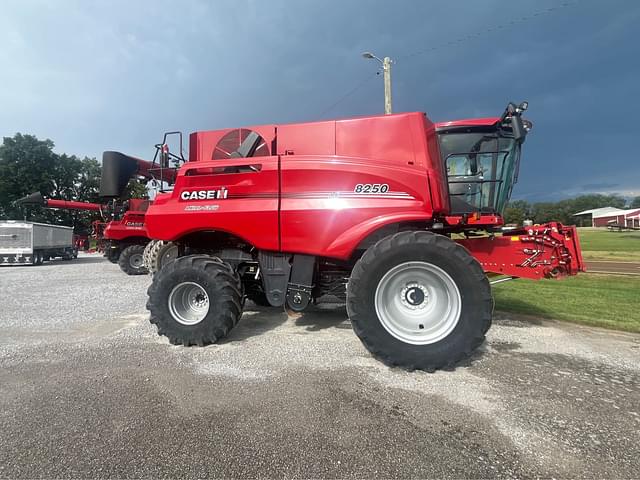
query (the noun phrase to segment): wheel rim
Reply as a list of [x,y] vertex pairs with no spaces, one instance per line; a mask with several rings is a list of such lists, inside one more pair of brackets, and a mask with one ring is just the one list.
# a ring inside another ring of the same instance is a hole
[[160,258],[159,265],[160,268],[170,261],[173,260],[178,257],[179,250],[177,245],[175,245],[165,251]]
[[142,268],[143,264],[143,255],[140,253],[135,253],[137,254],[132,254],[129,259],[129,263],[131,267],[135,269],[139,269]]
[[460,293],[453,279],[441,268],[427,262],[407,262],[396,266],[387,272],[379,282],[375,294],[375,307],[378,318],[387,332],[402,342],[415,345],[423,345],[435,343],[448,336],[457,325],[460,315],[462,303]]
[[205,290],[199,284],[192,282],[183,282],[173,288],[168,298],[168,307],[173,318],[178,322],[184,325],[195,325],[202,321],[206,316],[209,310],[209,299]]

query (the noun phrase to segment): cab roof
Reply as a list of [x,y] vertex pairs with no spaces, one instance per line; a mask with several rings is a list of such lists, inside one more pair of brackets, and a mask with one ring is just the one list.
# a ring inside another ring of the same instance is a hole
[[442,122],[438,122],[435,124],[437,129],[444,128],[456,127],[475,126],[491,126],[495,124],[500,121],[500,117],[486,117],[482,118],[477,118],[458,120]]

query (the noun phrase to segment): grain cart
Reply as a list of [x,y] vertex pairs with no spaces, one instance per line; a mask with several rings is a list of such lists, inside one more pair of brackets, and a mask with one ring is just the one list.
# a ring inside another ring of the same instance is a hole
[[77,250],[74,244],[72,227],[53,225],[41,223],[22,221],[1,221],[0,226],[0,264],[11,264],[30,263],[36,265],[40,265],[45,261],[51,258],[60,257],[64,260],[70,260],[77,257]]
[[507,278],[558,278],[584,270],[576,230],[555,222],[502,232],[502,213],[517,179],[522,146],[532,124],[521,117],[528,104],[510,104],[501,116],[434,124],[421,112],[285,125],[271,125],[191,133],[189,161],[180,168],[172,191],[158,194],[144,216],[149,237],[178,244],[180,256],[157,272],[148,291],[149,320],[175,345],[206,345],[224,338],[240,319],[245,298],[299,312],[328,294],[344,298],[353,329],[367,349],[386,364],[431,371],[456,364],[481,344],[491,324],[493,303],[487,272]]

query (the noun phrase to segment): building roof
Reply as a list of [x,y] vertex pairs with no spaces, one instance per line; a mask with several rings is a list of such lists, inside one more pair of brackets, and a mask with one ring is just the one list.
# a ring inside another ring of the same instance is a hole
[[588,215],[588,214],[592,215],[592,218],[597,218],[609,216],[620,215],[624,214],[625,210],[620,209],[615,207],[604,207],[600,208],[587,210],[581,212],[575,213],[574,216],[584,215]]
[[582,211],[575,214],[572,216],[587,215],[592,215],[592,219],[612,216],[624,215],[626,217],[634,217],[640,214],[640,208],[625,209],[621,209],[614,207],[604,207],[600,208]]

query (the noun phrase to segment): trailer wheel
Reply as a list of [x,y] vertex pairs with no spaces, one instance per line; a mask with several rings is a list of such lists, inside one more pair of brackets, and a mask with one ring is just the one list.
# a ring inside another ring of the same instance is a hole
[[213,343],[225,337],[238,322],[242,314],[242,287],[240,277],[231,266],[213,257],[202,255],[191,255],[178,258],[168,264],[154,276],[152,283],[148,290],[147,308],[150,312],[150,321],[157,326],[158,333],[167,337],[172,344],[188,346],[193,345],[202,346]]
[[164,265],[178,257],[179,253],[179,249],[178,245],[172,242],[159,241],[155,241],[154,245],[148,250],[148,254],[146,262],[146,266],[151,274],[154,274],[161,270]]
[[491,321],[492,300],[489,282],[480,265],[465,248],[445,236],[423,231],[399,233],[383,239],[367,250],[354,267],[347,288],[347,311],[355,332],[368,350],[387,365],[431,371],[445,367],[451,367],[467,356],[482,343]]
[[123,250],[119,256],[118,263],[122,271],[123,271],[129,275],[140,275],[148,273],[148,272],[143,263],[143,257],[144,245],[130,245]]
[[44,256],[42,252],[34,252],[33,255],[33,264],[36,265],[42,265],[44,261]]

